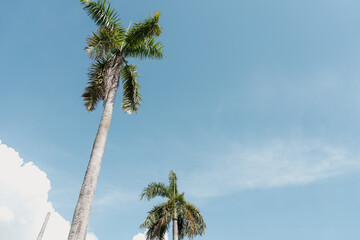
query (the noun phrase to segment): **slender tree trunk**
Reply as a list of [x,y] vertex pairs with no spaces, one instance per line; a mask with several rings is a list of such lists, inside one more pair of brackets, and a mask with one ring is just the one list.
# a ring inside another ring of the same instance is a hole
[[116,94],[119,82],[119,76],[123,61],[122,56],[117,54],[114,59],[110,64],[114,65],[108,69],[105,75],[105,78],[111,78],[104,81],[110,81],[111,85],[99,127],[94,143],[89,163],[85,175],[74,214],[68,238],[68,240],[85,240],[91,211],[92,203],[95,192],[98,177],[102,159],[105,148],[107,136],[110,125]]
[[178,240],[178,224],[177,219],[174,219],[173,222],[173,240]]
[[41,240],[43,236],[45,230],[49,219],[50,217],[50,212],[48,212],[44,221],[40,232],[38,236],[37,240]]

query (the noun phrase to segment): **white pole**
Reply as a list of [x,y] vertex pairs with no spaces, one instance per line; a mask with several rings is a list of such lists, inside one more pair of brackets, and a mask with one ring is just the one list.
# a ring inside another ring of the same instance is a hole
[[38,236],[37,240],[41,240],[43,236],[46,226],[50,217],[50,212],[48,212],[45,219],[40,232]]

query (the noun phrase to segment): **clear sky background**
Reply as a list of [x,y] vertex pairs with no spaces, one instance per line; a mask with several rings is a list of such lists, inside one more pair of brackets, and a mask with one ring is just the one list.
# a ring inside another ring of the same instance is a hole
[[[125,26],[131,21],[136,22],[159,10],[162,14],[160,23],[164,30],[161,40],[165,46],[166,58],[160,61],[129,61],[138,65],[143,103],[138,115],[127,115],[121,110],[120,93],[115,108],[94,202],[89,229],[99,240],[130,239],[143,230],[138,228],[153,205],[161,199],[150,202],[139,201],[140,190],[152,181],[167,182],[168,172],[172,169],[178,174],[180,191],[184,191],[186,198],[200,208],[208,227],[207,234],[199,239],[214,240],[220,239],[315,240],[356,240],[360,234],[359,150],[360,140],[360,2],[353,0],[261,0],[181,0],[151,0],[125,1],[113,0],[112,4],[117,10]],[[71,220],[102,112],[101,104],[93,113],[86,112],[81,95],[87,83],[87,72],[90,62],[84,50],[86,36],[96,28],[77,1],[60,1],[20,0],[1,2],[0,29],[0,137],[3,153],[0,157],[0,167],[5,174],[11,164],[5,158],[6,145],[16,151],[25,162],[31,162],[46,174],[51,183],[47,201],[67,222]],[[4,231],[17,221],[17,214],[11,215],[10,198],[0,200],[0,230]],[[30,184],[26,189],[35,188],[38,184]],[[5,197],[10,192],[0,189]],[[2,187],[8,178],[2,177]],[[25,175],[19,173],[20,178],[27,179]]]

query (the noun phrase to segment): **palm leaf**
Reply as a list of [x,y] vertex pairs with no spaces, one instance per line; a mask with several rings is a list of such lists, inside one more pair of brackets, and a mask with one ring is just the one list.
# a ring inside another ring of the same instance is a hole
[[153,207],[145,221],[140,227],[143,228],[147,228],[146,237],[147,240],[152,240],[156,239],[163,240],[165,236],[165,234],[168,229],[169,223],[170,223],[172,218],[171,216],[172,214],[171,207],[169,207],[168,203],[162,203],[164,204],[157,205]]
[[140,101],[142,101],[139,91],[140,86],[138,82],[139,75],[138,74],[136,68],[136,66],[131,64],[132,65],[126,65],[122,68],[121,73],[123,88],[123,104],[122,108],[125,112],[130,114],[134,112],[137,112],[140,105]]
[[95,24],[101,27],[109,28],[113,29],[118,28],[116,29],[121,29],[121,23],[117,13],[107,2],[106,0],[99,0],[95,1],[87,0],[80,0],[80,2],[83,6],[83,8],[94,22],[95,22]]
[[97,30],[97,32],[93,32],[93,35],[87,37],[86,41],[88,45],[85,48],[85,49],[90,57],[91,58],[97,58],[102,57],[119,49],[123,41],[123,38],[117,29],[107,29],[103,27],[102,27]]
[[178,193],[177,182],[177,178],[176,174],[172,171],[170,171],[169,176],[169,181],[168,192],[170,196],[175,197]]
[[89,78],[88,85],[85,89],[85,92],[81,95],[84,99],[85,103],[85,105],[88,111],[92,111],[95,110],[97,104],[100,99],[103,99],[104,95],[103,89],[105,73],[107,68],[108,63],[110,62],[110,58],[108,57],[102,57],[104,58],[99,58],[94,61],[89,69],[88,76]]
[[205,235],[206,225],[201,214],[200,213],[199,209],[194,205],[190,203],[186,202],[185,206],[186,210],[184,217],[186,227],[187,237],[192,238],[196,235],[202,236],[204,233]]
[[150,38],[145,40],[141,42],[137,45],[133,44],[128,46],[124,51],[124,57],[134,57],[142,59],[150,58],[153,59],[162,59],[164,56],[163,49],[164,45],[160,42],[156,42],[156,38],[152,37]]
[[142,200],[145,199],[150,200],[158,196],[165,197],[169,197],[168,194],[165,184],[153,182],[149,184],[148,185],[147,187],[143,189],[143,191],[140,196],[141,201]]
[[163,29],[159,26],[158,21],[159,23],[160,12],[157,11],[153,16],[149,16],[148,18],[144,20],[134,24],[126,33],[126,35],[125,40],[126,44],[124,48],[126,50],[127,46],[134,48],[134,46],[138,46],[139,45],[144,41],[149,38],[155,37],[159,37]]

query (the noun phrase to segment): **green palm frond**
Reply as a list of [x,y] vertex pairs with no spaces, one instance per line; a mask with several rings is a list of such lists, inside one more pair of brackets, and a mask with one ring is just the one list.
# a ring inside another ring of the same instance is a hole
[[138,111],[138,107],[140,106],[140,102],[142,101],[139,91],[140,86],[138,82],[139,75],[138,74],[136,68],[136,66],[131,64],[132,65],[125,65],[121,70],[121,75],[123,87],[123,104],[122,108],[125,112],[130,114]]
[[88,76],[89,78],[88,85],[85,89],[85,92],[81,95],[84,99],[85,103],[85,105],[88,111],[93,111],[96,107],[97,104],[100,99],[103,99],[103,89],[105,73],[108,65],[110,61],[110,57],[102,57],[104,58],[99,58],[94,61],[89,69]]
[[159,37],[163,29],[159,26],[158,21],[159,23],[160,12],[157,11],[152,17],[151,15],[146,19],[144,20],[134,24],[126,33],[126,35],[125,40],[126,44],[124,48],[127,49],[127,46],[134,48],[134,46],[138,46],[139,45],[147,39],[150,38],[155,37]]
[[170,183],[175,182],[177,181],[177,177],[174,171],[172,169],[169,173],[169,176],[168,176]]
[[97,58],[102,57],[119,49],[123,41],[123,38],[120,32],[116,29],[107,29],[103,27],[100,27],[97,32],[94,32],[92,36],[88,36],[86,40],[87,44],[88,44],[85,48],[85,49],[90,57],[91,58]]
[[140,196],[141,201],[142,200],[145,199],[150,200],[158,196],[165,197],[169,197],[168,194],[165,184],[153,182],[149,184],[148,185],[147,187],[143,189],[143,191]]
[[175,197],[178,193],[177,182],[177,178],[176,174],[172,171],[170,171],[169,176],[169,182],[168,191],[169,195]]
[[186,210],[184,217],[186,228],[187,235],[190,239],[197,235],[201,236],[201,235],[205,234],[206,226],[206,225],[201,214],[200,213],[199,209],[194,205],[190,203],[186,202],[185,206]]
[[202,216],[201,215],[199,209],[191,203],[184,201],[183,204],[177,204],[178,218],[178,225],[179,239],[182,239],[186,237],[193,239],[194,236],[200,236],[204,234],[205,234],[206,226]]
[[135,45],[129,45],[124,51],[124,57],[134,57],[138,58],[143,59],[149,58],[159,60],[157,59],[161,59],[165,56],[163,52],[163,45],[161,42],[157,42],[155,38],[151,36],[151,38],[144,40],[141,44]]
[[116,29],[121,29],[121,23],[117,13],[107,2],[106,0],[99,0],[95,1],[87,0],[80,0],[80,2],[83,6],[83,8],[94,22],[95,22],[95,24],[101,27],[109,28],[113,29],[118,28]]
[[146,234],[147,240],[159,239],[163,240],[166,232],[172,219],[172,214],[171,207],[166,203],[164,203],[153,207],[145,221],[140,227],[143,228],[147,228],[147,230]]
[[162,214],[163,208],[164,208],[164,204],[160,204],[155,206],[150,210],[148,215],[144,222],[140,226],[140,228],[148,228],[152,225],[157,223],[158,219]]
[[176,194],[174,198],[175,202],[179,205],[184,206],[186,202],[184,198],[184,193],[180,194]]
[[159,220],[159,221],[152,225],[148,227],[146,234],[146,240],[163,240],[165,239],[165,235],[168,229],[168,225],[164,224],[160,217]]

